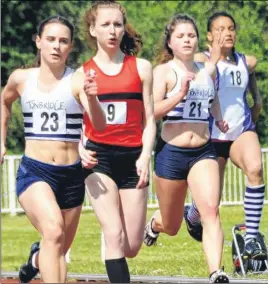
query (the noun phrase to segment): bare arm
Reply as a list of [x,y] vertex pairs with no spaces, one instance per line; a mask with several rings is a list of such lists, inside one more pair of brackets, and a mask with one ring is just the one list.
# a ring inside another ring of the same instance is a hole
[[[155,119],[157,120],[161,119],[181,101],[182,101],[184,97],[187,93],[188,92],[189,84],[188,83],[188,88],[182,84],[182,87],[180,91],[175,95],[169,98],[164,99],[167,91],[167,74],[170,70],[164,65],[158,65],[154,70],[154,74],[153,72],[154,78],[153,88],[154,104],[154,111]],[[175,81],[175,74],[173,74],[174,78],[174,83]]]
[[214,100],[211,107],[210,111],[212,115],[215,119],[217,121],[223,120],[221,111],[220,106],[219,99],[217,94],[216,92]]
[[262,108],[262,99],[259,93],[258,86],[257,88],[257,83],[256,79],[255,72],[254,72],[250,74],[249,79],[249,89],[253,99],[254,103],[255,104],[251,107],[251,111],[253,118],[253,120],[256,122],[258,119],[260,112]]
[[21,71],[22,70],[15,70],[10,76],[6,86],[4,88],[1,95],[1,163],[3,163],[3,158],[5,154],[6,150],[6,141],[8,125],[9,119],[11,115],[12,109],[12,105],[15,100],[19,98],[18,86],[20,82],[19,78]]
[[262,99],[259,92],[257,85],[256,75],[255,73],[255,69],[257,65],[257,60],[255,56],[245,56],[249,71],[250,75],[249,76],[249,90],[251,94],[254,104],[251,108],[251,111],[253,119],[256,122],[258,119],[260,112],[262,108]]
[[146,60],[140,59],[138,59],[138,68],[140,71],[140,75],[143,82],[143,99],[145,115],[145,125],[143,133],[142,142],[143,140],[143,147],[142,154],[151,158],[151,154],[152,152],[156,134],[156,126],[153,109],[152,87],[153,77],[152,70],[152,66],[150,62]]
[[106,117],[104,112],[97,97],[98,90],[96,82],[94,78],[87,75],[80,71],[76,71],[74,75],[73,81],[74,91],[76,95],[78,93],[79,100],[87,113],[91,121],[94,128],[99,131],[103,131],[106,125]]
[[156,127],[154,115],[153,111],[152,90],[152,82],[153,78],[152,73],[152,67],[150,62],[144,59],[137,59],[137,66],[138,70],[142,83],[142,87],[144,110],[145,115],[144,118],[144,124],[145,126],[143,131],[142,140],[143,144],[142,151],[139,158],[136,162],[136,168],[138,177],[139,175],[139,180],[135,188],[141,189],[146,187],[149,181],[150,171],[150,166],[151,156],[155,139],[156,133]]
[[255,56],[251,56],[245,55],[246,61],[249,71],[249,73],[250,73],[254,72],[257,65],[257,58]]
[[257,82],[255,72],[254,72],[250,74],[249,79],[249,89],[253,99],[254,103],[254,105],[258,106],[261,110],[262,104],[262,99],[259,93],[258,87],[257,86]]
[[221,112],[219,99],[217,94],[216,92],[214,100],[211,107],[210,111],[212,115],[215,119],[215,124],[221,131],[221,132],[225,133],[229,130],[229,126],[227,122],[223,120],[222,114]]

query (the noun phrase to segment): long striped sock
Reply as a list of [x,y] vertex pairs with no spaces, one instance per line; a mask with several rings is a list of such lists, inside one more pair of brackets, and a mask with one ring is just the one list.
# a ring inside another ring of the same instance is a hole
[[200,224],[201,220],[200,222],[200,215],[195,203],[193,201],[187,214],[187,219],[189,220],[192,225],[196,225]]
[[246,242],[253,238],[256,238],[259,230],[259,226],[261,218],[263,206],[265,195],[265,185],[263,184],[264,185],[252,186],[247,186],[246,189],[244,201],[244,207],[246,226]]

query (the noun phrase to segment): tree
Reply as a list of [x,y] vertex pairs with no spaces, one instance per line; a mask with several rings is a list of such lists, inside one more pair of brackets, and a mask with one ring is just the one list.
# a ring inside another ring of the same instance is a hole
[[[237,38],[236,49],[240,52],[256,56],[259,62],[256,70],[256,74],[259,88],[263,99],[263,108],[260,119],[257,124],[257,129],[262,145],[268,146],[268,72],[268,8],[267,1],[244,1],[240,0],[231,2],[223,1],[172,1],[157,0],[153,1],[119,1],[126,7],[128,20],[142,36],[144,43],[143,49],[139,55],[149,60],[155,65],[155,56],[162,42],[164,27],[170,17],[177,12],[186,13],[195,18],[199,28],[200,36],[199,49],[202,50],[206,49],[206,25],[207,19],[214,11],[224,10],[233,15],[238,25],[238,34]],[[1,22],[2,26],[2,79],[1,86],[5,85],[8,77],[12,70],[26,64],[33,62],[35,58],[36,50],[35,44],[32,40],[32,36],[36,33],[38,24],[40,21],[49,16],[57,14],[64,16],[74,24],[76,28],[73,52],[70,54],[70,64],[74,67],[81,65],[85,60],[91,56],[93,51],[88,48],[84,38],[83,21],[83,15],[90,4],[90,1],[77,0],[75,1],[12,1],[2,0],[1,4],[2,12]],[[17,131],[12,133],[13,137],[7,139],[17,139],[18,143],[8,142],[11,147],[20,147],[22,128],[18,128],[17,121],[24,121],[17,111],[13,114],[18,117],[11,121],[11,128]]]

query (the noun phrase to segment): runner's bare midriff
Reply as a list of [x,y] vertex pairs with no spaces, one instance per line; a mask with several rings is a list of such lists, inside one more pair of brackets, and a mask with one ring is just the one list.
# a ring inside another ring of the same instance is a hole
[[162,139],[172,145],[179,146],[177,147],[182,147],[193,148],[200,147],[205,144],[206,144],[210,137],[209,129],[208,124],[196,123],[179,123],[177,124],[164,124],[163,126],[161,135]]
[[75,163],[79,158],[78,147],[78,143],[70,142],[56,141],[52,141],[26,140],[25,155],[33,159],[46,163],[56,165],[70,165]]

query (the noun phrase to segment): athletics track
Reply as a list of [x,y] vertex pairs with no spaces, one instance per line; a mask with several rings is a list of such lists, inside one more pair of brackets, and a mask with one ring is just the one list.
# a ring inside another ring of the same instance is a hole
[[[173,277],[163,276],[131,276],[132,283],[208,283],[208,278],[195,278],[179,277],[171,276]],[[69,273],[68,275],[69,279],[68,283],[91,283],[106,284],[108,283],[106,275],[88,274],[79,274]],[[19,283],[18,278],[18,272],[2,272],[1,277],[1,283],[4,284],[15,283]],[[238,277],[234,278],[230,277],[230,283],[268,283],[268,279],[262,279],[242,278]],[[40,283],[41,280],[37,279],[30,282],[31,283]]]

